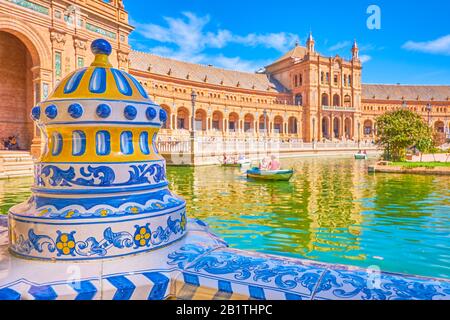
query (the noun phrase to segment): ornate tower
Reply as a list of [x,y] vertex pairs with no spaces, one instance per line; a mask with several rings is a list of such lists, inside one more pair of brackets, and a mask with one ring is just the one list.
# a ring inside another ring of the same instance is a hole
[[312,33],[311,31],[307,40],[306,45],[308,53],[314,53],[315,51],[315,40],[313,38]]
[[186,232],[185,201],[172,193],[168,188],[165,171],[165,161],[158,153],[155,142],[158,131],[167,116],[163,109],[151,101],[138,81],[126,72],[113,68],[107,59],[113,49],[107,41],[100,39],[93,42],[91,48],[96,57],[90,67],[79,69],[64,79],[46,101],[39,103],[32,111],[32,117],[40,128],[46,144],[41,157],[35,168],[35,183],[32,197],[26,202],[12,208],[9,213],[10,233],[10,249],[14,254],[26,258],[61,260],[86,260],[118,257],[158,249],[182,238]]
[[352,54],[352,59],[354,60],[358,60],[359,58],[359,49],[356,41],[355,39],[351,50]]

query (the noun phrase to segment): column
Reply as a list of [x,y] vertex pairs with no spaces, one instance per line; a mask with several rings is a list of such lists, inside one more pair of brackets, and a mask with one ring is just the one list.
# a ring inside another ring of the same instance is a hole
[[206,132],[209,133],[211,126],[210,127],[211,117],[209,116],[207,116],[206,123]]
[[329,133],[331,140],[334,138],[334,116],[331,112],[330,118],[330,122],[329,127],[330,133]]

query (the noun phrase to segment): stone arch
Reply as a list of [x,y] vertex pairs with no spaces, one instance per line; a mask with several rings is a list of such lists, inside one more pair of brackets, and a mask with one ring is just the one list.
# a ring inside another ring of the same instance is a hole
[[[36,96],[36,91],[33,81],[35,78],[33,71],[34,64],[32,54],[23,41],[13,34],[5,31],[0,31],[0,122],[2,125],[0,132],[0,137],[1,149],[13,149],[30,150],[35,132],[33,123],[30,117],[31,108],[39,100]],[[9,141],[5,144],[3,141]]]
[[364,121],[363,126],[363,131],[364,135],[371,135],[373,132],[373,124],[372,120],[368,119]]
[[51,62],[52,60],[52,56],[49,44],[42,37],[33,27],[22,21],[17,19],[12,20],[12,19],[5,17],[0,17],[0,32],[4,32],[9,33],[13,35],[19,39],[26,47],[30,53],[32,57],[33,67],[39,67],[51,70],[52,66]]
[[198,108],[195,112],[195,130],[198,131],[206,131],[207,129],[207,111],[201,108]]
[[253,115],[254,114],[248,113],[244,116],[244,132],[253,132],[254,128],[254,125],[255,119]]
[[221,131],[223,130],[223,122],[224,116],[222,112],[217,110],[213,112],[211,122],[212,120],[212,130]]
[[[0,121],[4,124],[0,141],[14,135],[18,137],[18,148],[31,151],[35,156],[39,156],[41,147],[39,142],[40,132],[31,120],[29,116],[32,106],[41,100],[41,94],[49,91],[51,87],[52,77],[50,72],[44,74],[42,70],[52,70],[52,56],[48,38],[47,42],[31,25],[18,19],[12,19],[2,16],[0,20],[0,38],[15,43],[15,48],[8,46],[8,50],[1,50],[2,45],[0,40],[0,64],[1,74],[6,76],[5,81],[0,81]],[[42,81],[46,81],[45,91],[42,88]],[[21,76],[25,79],[17,81]],[[12,119],[5,118],[13,115]],[[22,56],[22,62],[18,61]],[[10,112],[11,108],[15,109]]]
[[344,107],[351,107],[352,105],[352,100],[350,95],[346,94],[344,97]]
[[438,133],[444,133],[445,131],[445,125],[443,121],[438,120],[438,121],[435,122],[434,127],[434,131]]
[[275,133],[283,134],[284,132],[284,121],[282,116],[278,115],[274,117],[273,125],[273,129]]
[[177,109],[177,129],[183,130],[189,130],[190,126],[190,120],[189,122],[190,116],[189,110],[185,107],[182,106]]
[[228,123],[229,131],[232,132],[237,132],[239,129],[239,117],[238,113],[234,112],[231,112],[228,116]]

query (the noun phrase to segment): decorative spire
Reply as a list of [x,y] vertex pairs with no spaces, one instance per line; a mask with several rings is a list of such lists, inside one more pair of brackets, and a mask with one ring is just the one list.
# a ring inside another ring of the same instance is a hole
[[96,67],[112,67],[111,63],[110,63],[108,58],[111,53],[112,53],[112,49],[111,44],[107,41],[103,39],[98,39],[94,41],[93,41],[91,45],[91,50],[94,55],[95,55],[95,59],[91,66]]
[[358,60],[359,58],[359,50],[356,39],[355,39],[351,50],[352,54],[352,58],[355,60]]
[[309,53],[314,53],[315,49],[315,41],[312,35],[312,33],[310,30],[309,36],[306,43],[307,49]]

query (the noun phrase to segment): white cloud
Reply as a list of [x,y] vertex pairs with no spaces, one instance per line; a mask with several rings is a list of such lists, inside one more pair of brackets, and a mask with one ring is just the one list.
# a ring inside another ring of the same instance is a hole
[[[257,62],[244,60],[239,57],[226,57],[221,54],[217,55],[209,54],[205,53],[207,49],[221,49],[230,44],[236,44],[249,47],[261,47],[274,49],[283,53],[291,49],[298,39],[297,35],[285,32],[261,34],[252,33],[245,35],[235,35],[231,31],[224,29],[219,29],[212,31],[205,31],[206,26],[211,22],[209,15],[200,17],[190,12],[184,12],[182,18],[165,17],[166,26],[133,22],[136,27],[136,32],[145,38],[152,41],[161,42],[160,46],[149,48],[152,53],[186,61],[197,63],[212,64],[219,67],[235,69],[245,71],[255,71],[265,64],[256,65]],[[260,61],[257,63],[267,63],[267,61]]]
[[366,63],[372,59],[372,57],[368,55],[360,55],[359,57],[361,61],[361,63]]
[[406,42],[403,46],[403,48],[408,50],[428,53],[437,54],[450,55],[450,34],[445,36],[444,36],[434,40],[422,42],[418,42],[410,41]]
[[346,48],[346,47],[350,49],[351,47],[351,42],[349,41],[341,41],[328,48],[329,51],[337,51]]

